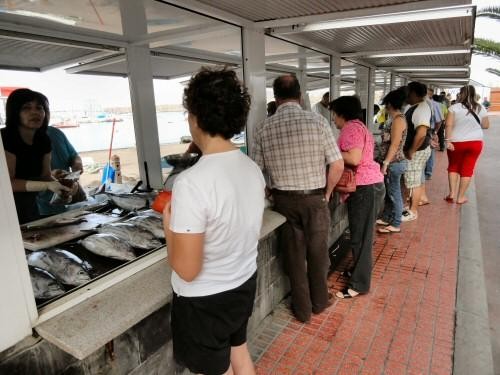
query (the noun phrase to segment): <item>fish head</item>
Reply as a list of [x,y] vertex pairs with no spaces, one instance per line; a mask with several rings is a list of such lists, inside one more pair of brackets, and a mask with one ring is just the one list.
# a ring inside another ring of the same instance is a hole
[[90,275],[89,274],[85,269],[81,268],[80,268],[76,274],[74,274],[74,279],[78,284],[79,285],[89,282],[91,279]]

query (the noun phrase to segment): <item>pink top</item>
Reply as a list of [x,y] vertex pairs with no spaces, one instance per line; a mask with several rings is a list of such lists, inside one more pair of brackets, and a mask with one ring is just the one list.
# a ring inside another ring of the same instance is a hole
[[368,185],[383,182],[384,178],[383,174],[381,173],[379,164],[374,161],[374,140],[372,135],[361,121],[357,120],[351,120],[346,122],[340,133],[338,140],[339,148],[343,153],[355,148],[363,149],[361,161],[356,170],[356,185]]

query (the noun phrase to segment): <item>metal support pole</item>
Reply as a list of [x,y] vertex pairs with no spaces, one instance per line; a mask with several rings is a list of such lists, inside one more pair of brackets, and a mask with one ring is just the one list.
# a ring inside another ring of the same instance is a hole
[[254,137],[254,131],[257,125],[266,118],[266,85],[265,50],[265,36],[262,30],[255,30],[244,27],[242,29],[242,48],[244,80],[252,99],[252,103],[247,121],[246,134],[246,141],[248,153],[251,154]]
[[341,58],[330,55],[330,101],[340,96],[341,76]]
[[[150,51],[148,46],[127,46],[126,50],[128,74],[129,81],[135,133],[140,175],[144,187],[148,178],[152,188],[163,188],[161,165],[161,160],[154,93]],[[129,40],[140,35],[147,35],[147,27],[145,11],[143,2],[132,0],[120,0],[120,10],[124,34]]]
[[368,91],[366,107],[366,124],[369,129],[373,128],[374,106],[375,82],[375,68],[369,68],[368,75]]
[[298,78],[300,84],[302,95],[302,107],[307,110],[311,110],[311,106],[308,94],[307,79],[307,73],[306,75],[307,67],[307,58],[305,57],[306,49],[302,47],[299,47],[299,56],[298,60],[299,72],[300,72]]
[[390,91],[394,90],[395,88],[396,90],[396,77],[394,73],[390,73]]

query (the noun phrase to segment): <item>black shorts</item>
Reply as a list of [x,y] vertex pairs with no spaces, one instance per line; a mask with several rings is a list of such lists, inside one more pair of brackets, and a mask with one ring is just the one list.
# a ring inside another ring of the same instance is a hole
[[210,375],[217,375],[225,373],[230,365],[230,352],[232,346],[240,346],[246,342],[246,333],[248,321],[252,313],[256,289],[256,280],[257,272],[252,277],[240,286],[231,290],[207,296],[197,297],[184,297],[174,294],[172,302],[171,325],[172,332],[174,357],[178,364],[185,366],[192,372]]

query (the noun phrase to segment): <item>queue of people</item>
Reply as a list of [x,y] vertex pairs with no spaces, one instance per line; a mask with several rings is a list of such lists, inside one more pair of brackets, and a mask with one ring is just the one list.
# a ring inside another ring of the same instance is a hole
[[[273,83],[275,105],[268,106],[268,117],[256,127],[250,157],[239,151],[229,140],[244,129],[248,116],[251,98],[233,70],[202,68],[189,82],[183,94],[191,136],[203,155],[194,166],[180,174],[174,184],[171,202],[166,205],[163,215],[169,263],[172,269],[173,296],[171,318],[174,358],[194,373],[255,373],[246,342],[247,325],[253,309],[257,276],[257,251],[266,195],[274,204],[274,209],[287,219],[280,232],[280,242],[291,287],[292,310],[298,321],[307,322],[330,306],[334,297],[328,290],[327,277],[329,267],[328,240],[330,225],[329,202],[345,168],[355,170],[355,190],[342,196],[347,205],[353,262],[352,267],[343,274],[349,278],[347,287],[336,292],[335,297],[347,300],[369,292],[371,283],[373,233],[377,224],[379,233],[399,233],[403,222],[418,219],[418,207],[429,202],[425,189],[425,168],[431,154],[431,142],[443,120],[440,104],[427,102],[427,86],[417,82],[390,92],[383,98],[384,111],[383,134],[378,160],[374,160],[375,140],[364,122],[360,100],[355,96],[342,96],[330,102],[326,92],[319,104],[328,108],[328,116],[340,132],[337,140],[323,109],[317,112],[302,110],[300,84],[294,75],[279,76]],[[78,154],[57,133],[51,137],[47,130],[50,113],[47,98],[42,94],[21,88],[10,95],[7,102],[6,128],[1,131],[19,219],[23,223],[40,218],[36,195],[47,190],[60,194],[69,194],[72,190],[58,182],[51,173],[53,155],[60,163],[57,168],[82,169]],[[449,202],[466,203],[465,194],[482,147],[483,131],[490,126],[484,108],[475,101],[475,91],[471,85],[461,89],[458,102],[449,108],[445,121],[445,139],[449,162]],[[54,152],[54,143],[67,145],[61,154]],[[409,206],[404,213],[405,196],[409,198]],[[403,179],[406,192],[400,191]]]

